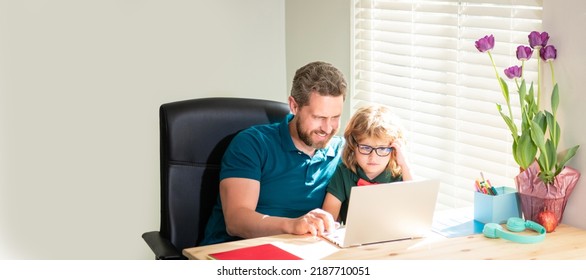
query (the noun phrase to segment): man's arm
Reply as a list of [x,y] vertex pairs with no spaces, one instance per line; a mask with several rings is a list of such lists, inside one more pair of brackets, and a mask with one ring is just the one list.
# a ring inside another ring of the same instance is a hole
[[296,218],[275,217],[261,214],[255,211],[258,202],[260,189],[260,183],[255,180],[243,178],[225,178],[220,183],[220,193],[225,221],[228,234],[245,238],[251,238],[285,233],[298,234],[310,233],[313,235],[321,235],[326,231],[330,231],[334,230],[334,221],[331,215],[327,212],[320,209],[313,210],[303,216]]

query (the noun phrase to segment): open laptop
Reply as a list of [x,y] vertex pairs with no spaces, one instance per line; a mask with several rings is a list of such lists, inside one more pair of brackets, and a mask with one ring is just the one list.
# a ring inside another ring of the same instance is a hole
[[430,233],[440,183],[436,180],[415,180],[400,182],[352,187],[345,226],[331,233],[325,235],[324,238],[343,248],[373,243],[423,237]]

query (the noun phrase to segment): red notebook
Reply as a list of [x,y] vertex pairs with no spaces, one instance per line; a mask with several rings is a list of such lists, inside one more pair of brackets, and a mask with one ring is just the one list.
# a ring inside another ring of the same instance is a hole
[[208,256],[213,259],[220,260],[301,260],[301,258],[278,247],[271,244],[264,244],[262,245],[254,246],[236,249],[222,252],[213,253]]

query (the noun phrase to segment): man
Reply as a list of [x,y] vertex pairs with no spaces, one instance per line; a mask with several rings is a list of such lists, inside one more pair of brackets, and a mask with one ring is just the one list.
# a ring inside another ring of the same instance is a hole
[[320,209],[325,195],[325,189],[339,162],[344,139],[334,135],[338,132],[347,85],[342,73],[330,64],[322,62],[312,62],[296,71],[290,96],[288,100],[291,112],[281,123],[255,126],[241,132],[234,138],[223,157],[220,175],[220,199],[214,208],[206,229],[205,237],[201,245],[211,244],[241,239],[286,233],[319,235],[334,229],[334,220],[330,214]]

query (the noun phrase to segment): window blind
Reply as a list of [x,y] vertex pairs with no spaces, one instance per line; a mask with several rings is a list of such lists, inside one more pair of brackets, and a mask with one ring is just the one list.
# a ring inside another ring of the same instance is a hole
[[[527,35],[534,30],[541,31],[542,1],[531,0],[460,1],[376,0],[355,0],[353,10],[353,62],[351,107],[353,113],[357,108],[373,103],[382,104],[391,108],[402,121],[407,133],[409,159],[417,177],[439,179],[441,183],[438,205],[439,209],[466,207],[472,206],[475,179],[479,177],[481,172],[496,186],[503,185],[514,187],[514,178],[520,171],[512,156],[512,138],[508,129],[498,112],[495,103],[504,104],[504,100],[488,55],[477,51],[474,45],[475,41],[483,36],[493,34],[495,38],[495,47],[492,52],[499,74],[506,79],[502,71],[513,65],[520,65],[515,56],[517,45],[528,45]],[[514,115],[519,116],[518,96],[512,81],[509,85]],[[536,81],[536,66],[526,62],[524,74],[528,81]]]

